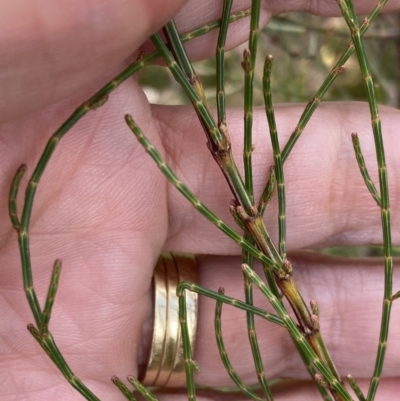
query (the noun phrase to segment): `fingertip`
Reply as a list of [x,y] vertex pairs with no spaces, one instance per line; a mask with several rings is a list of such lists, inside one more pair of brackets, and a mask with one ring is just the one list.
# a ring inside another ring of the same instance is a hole
[[167,1],[163,0],[150,0],[145,1],[141,0],[136,0],[136,2],[143,12],[143,15],[146,15],[148,19],[148,28],[151,34],[158,29],[174,16],[178,11],[188,0],[171,0]]

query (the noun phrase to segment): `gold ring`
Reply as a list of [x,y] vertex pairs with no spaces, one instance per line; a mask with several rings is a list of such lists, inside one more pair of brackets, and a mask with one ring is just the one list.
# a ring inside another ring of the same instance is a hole
[[[181,253],[163,253],[158,260],[153,276],[154,294],[154,321],[152,345],[147,369],[141,382],[145,385],[151,387],[183,387],[186,382],[185,365],[179,315],[179,300],[176,294],[177,285],[182,281],[196,282],[196,263],[193,255]],[[187,321],[192,353],[194,351],[197,322],[197,294],[187,291],[186,295]]]

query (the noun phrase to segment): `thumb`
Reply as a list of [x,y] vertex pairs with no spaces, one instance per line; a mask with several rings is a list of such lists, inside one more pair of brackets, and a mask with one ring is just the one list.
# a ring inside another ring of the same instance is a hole
[[71,95],[84,86],[92,83],[120,65],[150,35],[172,18],[186,0],[144,0],[116,1],[100,0],[95,2],[88,0],[57,1],[47,0],[22,0],[17,2],[0,2],[0,85],[2,89],[0,96],[0,121],[13,118]]

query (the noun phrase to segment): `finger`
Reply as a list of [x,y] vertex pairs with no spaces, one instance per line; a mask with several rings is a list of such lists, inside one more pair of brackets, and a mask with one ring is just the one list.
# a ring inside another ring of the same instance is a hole
[[128,2],[91,1],[58,2],[46,1],[22,1],[15,2],[1,2],[0,7],[0,24],[2,28],[0,58],[0,80],[2,87],[2,93],[0,97],[0,122],[9,119],[56,101],[79,90],[84,86],[97,81],[97,87],[104,83],[104,74],[110,74],[116,67],[121,68],[121,64],[149,35],[160,27],[173,16],[185,0],[163,1],[156,0],[148,1],[137,0]]
[[[382,243],[382,236],[379,209],[366,188],[358,168],[351,142],[351,132],[358,132],[367,167],[378,189],[377,169],[373,138],[368,107],[366,103],[324,103],[318,108],[284,166],[286,190],[287,226],[287,249],[319,246]],[[162,139],[168,155],[167,160],[179,176],[203,202],[223,220],[235,226],[228,209],[232,195],[219,169],[206,148],[204,135],[194,113],[183,107],[172,109],[154,106],[154,112],[160,122],[163,132]],[[172,186],[169,192],[169,210],[171,215],[167,245],[168,249],[181,250],[197,253],[228,254],[240,254],[240,248],[213,226],[190,205]],[[389,177],[393,242],[399,244],[400,208],[399,196],[400,184],[395,178],[400,167],[397,151],[397,128],[400,123],[400,112],[386,107],[380,108]],[[267,183],[269,169],[273,162],[272,153],[264,110],[258,108],[255,112],[253,165],[256,200]],[[282,148],[287,141],[289,136],[296,126],[304,106],[285,105],[276,108],[277,128]],[[228,115],[228,122],[234,155],[238,165],[242,168],[242,141],[243,123],[242,110],[233,110]],[[267,210],[265,221],[268,230],[275,240],[277,233],[277,206],[274,200]]]
[[[275,401],[301,401],[305,400],[314,401],[321,401],[321,396],[310,381],[285,381],[272,386],[272,391]],[[196,393],[198,400],[205,401],[242,401],[249,400],[237,391],[228,392],[224,391],[202,390]],[[381,381],[380,387],[375,401],[395,401],[400,388],[400,384],[397,378],[387,379]],[[183,392],[179,393],[170,392],[172,393],[156,393],[160,401],[187,401],[187,396]],[[369,381],[365,380],[358,380],[358,383],[365,395],[367,393]],[[261,398],[263,396],[258,392]]]
[[[296,281],[306,302],[312,299],[317,301],[320,312],[321,333],[337,368],[342,377],[350,373],[357,378],[369,379],[372,374],[378,344],[383,290],[383,271],[381,259],[346,260],[304,252],[291,254],[289,258],[293,262]],[[256,326],[258,339],[267,378],[283,377],[307,380],[308,374],[286,330],[256,316]],[[198,384],[211,387],[229,385],[230,381],[221,361],[216,343],[214,325],[215,301],[205,297],[200,297],[198,330],[195,357],[200,367],[200,373],[195,376]],[[256,383],[257,379],[248,338],[245,312],[225,304],[222,313],[222,333],[227,354],[235,370],[245,383]],[[226,295],[243,300],[243,276],[241,271],[239,258],[217,257],[204,257],[198,259],[199,283],[207,288],[217,291],[220,286],[224,287]],[[399,305],[395,303],[393,307],[389,341],[386,356],[384,377],[394,377],[399,373],[400,345],[394,340],[400,333],[400,328],[396,321],[400,312]],[[267,310],[271,310],[266,300],[255,287],[254,292],[254,305]],[[395,292],[400,288],[400,280],[397,276],[394,282]],[[262,275],[258,266],[257,271]]]
[[[265,26],[272,16],[285,12],[304,11],[321,16],[341,16],[340,10],[336,2],[327,0],[309,1],[297,1],[284,2],[277,0],[264,0],[261,3],[260,26]],[[193,28],[207,23],[212,20],[220,19],[222,11],[222,4],[218,4],[211,0],[202,1],[190,0],[174,18],[181,32],[186,32]],[[218,32],[213,32],[203,37],[197,38],[186,45],[189,55],[191,59],[201,59],[214,55],[217,42]],[[249,18],[230,25],[226,48],[228,49],[233,48],[249,39]],[[359,14],[367,14],[375,7],[377,2],[374,0],[359,0],[354,2],[356,9]],[[251,2],[247,0],[235,1],[233,11],[242,10],[251,6]],[[399,10],[400,6],[400,1],[397,0],[388,2],[384,9],[385,12]]]

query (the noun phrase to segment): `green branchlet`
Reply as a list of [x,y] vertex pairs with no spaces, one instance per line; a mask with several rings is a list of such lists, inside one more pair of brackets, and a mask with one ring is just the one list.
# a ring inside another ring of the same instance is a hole
[[[369,105],[378,166],[379,188],[379,198],[377,198],[378,193],[374,194],[374,188],[366,181],[366,186],[373,195],[376,201],[379,199],[379,204],[381,211],[382,230],[384,257],[385,278],[381,325],[378,348],[373,376],[371,380],[367,397],[367,401],[373,401],[380,381],[387,347],[391,309],[393,300],[392,288],[393,270],[390,211],[388,179],[380,117],[376,99],[374,83],[369,66],[363,43],[361,39],[362,29],[359,24],[352,0],[337,0],[339,6],[343,16],[349,28],[363,79]],[[388,0],[380,0],[377,6],[381,8]],[[368,19],[364,19],[364,24],[369,24]],[[367,174],[364,172],[363,176]]]
[[111,379],[112,383],[116,386],[125,397],[128,401],[137,401],[137,399],[134,395],[133,393],[118,377],[114,376]]
[[[220,355],[222,361],[227,372],[232,380],[236,385],[241,392],[249,398],[256,401],[262,401],[262,399],[256,395],[253,391],[248,388],[240,378],[232,366],[227,353],[224,343],[222,333],[222,326],[221,322],[222,308],[223,302],[217,299],[216,305],[214,323],[215,332],[216,340]],[[221,287],[218,292],[223,295],[225,290]],[[272,400],[272,393],[268,399],[268,400]]]

